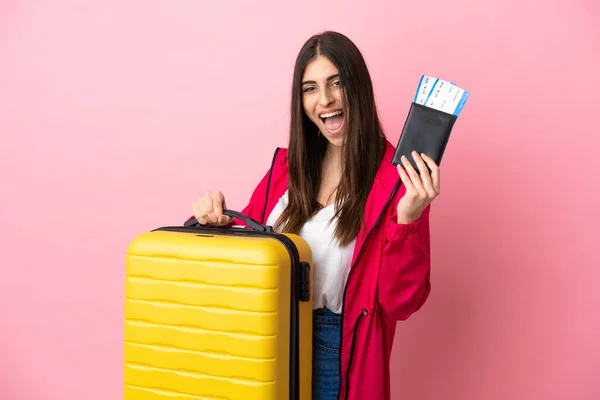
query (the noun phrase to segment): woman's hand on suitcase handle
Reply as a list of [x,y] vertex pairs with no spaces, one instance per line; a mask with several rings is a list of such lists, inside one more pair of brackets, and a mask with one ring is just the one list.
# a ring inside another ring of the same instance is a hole
[[229,224],[233,218],[223,214],[223,210],[226,206],[225,199],[223,193],[219,191],[214,191],[212,192],[208,192],[198,199],[193,204],[193,212],[194,216],[199,223],[203,225],[222,226]]

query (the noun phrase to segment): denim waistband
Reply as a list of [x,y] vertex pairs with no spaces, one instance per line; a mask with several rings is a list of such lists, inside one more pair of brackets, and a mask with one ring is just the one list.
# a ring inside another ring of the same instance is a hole
[[326,308],[322,308],[313,310],[313,324],[341,324],[341,315],[333,312]]

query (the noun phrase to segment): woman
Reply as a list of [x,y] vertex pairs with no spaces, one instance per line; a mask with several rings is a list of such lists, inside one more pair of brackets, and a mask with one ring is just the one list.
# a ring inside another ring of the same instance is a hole
[[[293,78],[289,147],[276,152],[271,167],[257,187],[243,213],[280,231],[299,233],[310,244],[314,263],[313,399],[377,400],[390,398],[389,360],[397,321],[406,319],[422,307],[430,292],[429,204],[439,194],[440,180],[439,169],[430,157],[412,153],[419,170],[415,170],[406,158],[397,168],[391,165],[394,148],[384,136],[377,113],[370,75],[360,51],[346,36],[334,32],[326,32],[309,38],[297,57]],[[244,223],[222,215],[226,200],[221,192],[210,192],[193,203],[193,214],[201,224],[221,226]]]

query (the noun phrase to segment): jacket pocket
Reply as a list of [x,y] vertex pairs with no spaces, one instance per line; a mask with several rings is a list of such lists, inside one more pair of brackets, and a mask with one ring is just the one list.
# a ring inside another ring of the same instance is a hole
[[339,324],[328,320],[317,320],[313,325],[313,329],[312,338],[313,344],[317,350],[321,350],[328,353],[338,355],[340,352],[340,344],[341,340]]
[[313,339],[313,346],[317,352],[318,351],[319,351],[327,353],[334,355],[339,356],[339,348],[335,348],[329,347],[318,342]]

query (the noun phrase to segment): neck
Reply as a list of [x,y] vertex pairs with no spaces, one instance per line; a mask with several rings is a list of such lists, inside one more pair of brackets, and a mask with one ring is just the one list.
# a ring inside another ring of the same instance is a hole
[[324,159],[324,164],[328,166],[341,169],[342,147],[329,144],[326,151]]
[[335,201],[336,196],[335,194],[341,178],[342,168],[341,164],[342,156],[342,149],[338,146],[334,146],[330,144],[328,146],[322,161],[320,186],[317,194],[316,201],[324,207]]

